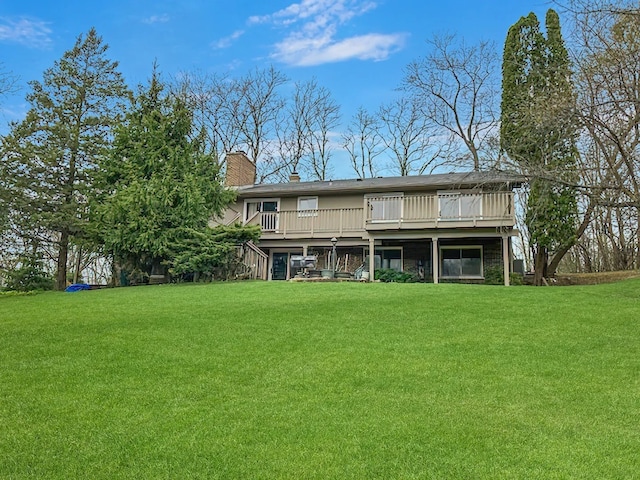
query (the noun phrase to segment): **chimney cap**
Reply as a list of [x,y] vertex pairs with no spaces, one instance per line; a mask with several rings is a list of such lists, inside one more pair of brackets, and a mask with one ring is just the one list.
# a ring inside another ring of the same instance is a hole
[[300,177],[298,173],[294,170],[290,175],[289,177],[289,181],[292,182],[300,182]]

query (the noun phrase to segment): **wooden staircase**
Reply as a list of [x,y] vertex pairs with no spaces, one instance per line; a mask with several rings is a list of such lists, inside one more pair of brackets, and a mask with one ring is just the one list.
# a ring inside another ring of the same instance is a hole
[[259,248],[253,242],[249,241],[238,247],[238,254],[241,258],[243,264],[246,268],[243,278],[248,279],[268,280],[268,255]]

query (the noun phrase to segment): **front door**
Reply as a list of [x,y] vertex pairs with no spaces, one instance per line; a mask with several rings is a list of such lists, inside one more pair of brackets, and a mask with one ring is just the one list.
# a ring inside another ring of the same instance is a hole
[[272,280],[287,280],[287,268],[289,253],[281,253],[273,252],[272,275]]
[[261,226],[264,231],[277,231],[278,227],[278,201],[262,201],[262,219]]

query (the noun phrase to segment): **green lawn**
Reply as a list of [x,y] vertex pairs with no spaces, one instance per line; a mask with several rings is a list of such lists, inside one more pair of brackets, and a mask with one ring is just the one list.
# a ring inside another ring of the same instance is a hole
[[607,285],[545,288],[417,284],[247,283],[139,287],[72,293],[52,293],[20,297],[0,297],[0,478],[118,479],[199,478],[225,479],[522,478],[640,479],[640,280]]

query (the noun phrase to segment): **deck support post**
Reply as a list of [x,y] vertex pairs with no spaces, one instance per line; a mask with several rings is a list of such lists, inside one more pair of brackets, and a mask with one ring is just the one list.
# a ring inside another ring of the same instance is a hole
[[372,282],[375,280],[375,241],[373,237],[369,237],[369,281]]
[[439,258],[438,237],[436,236],[432,238],[432,261],[433,283],[438,285],[439,281]]
[[510,238],[507,234],[503,234],[502,239],[503,267],[504,285],[509,287],[510,283],[510,269],[509,246],[509,238]]

